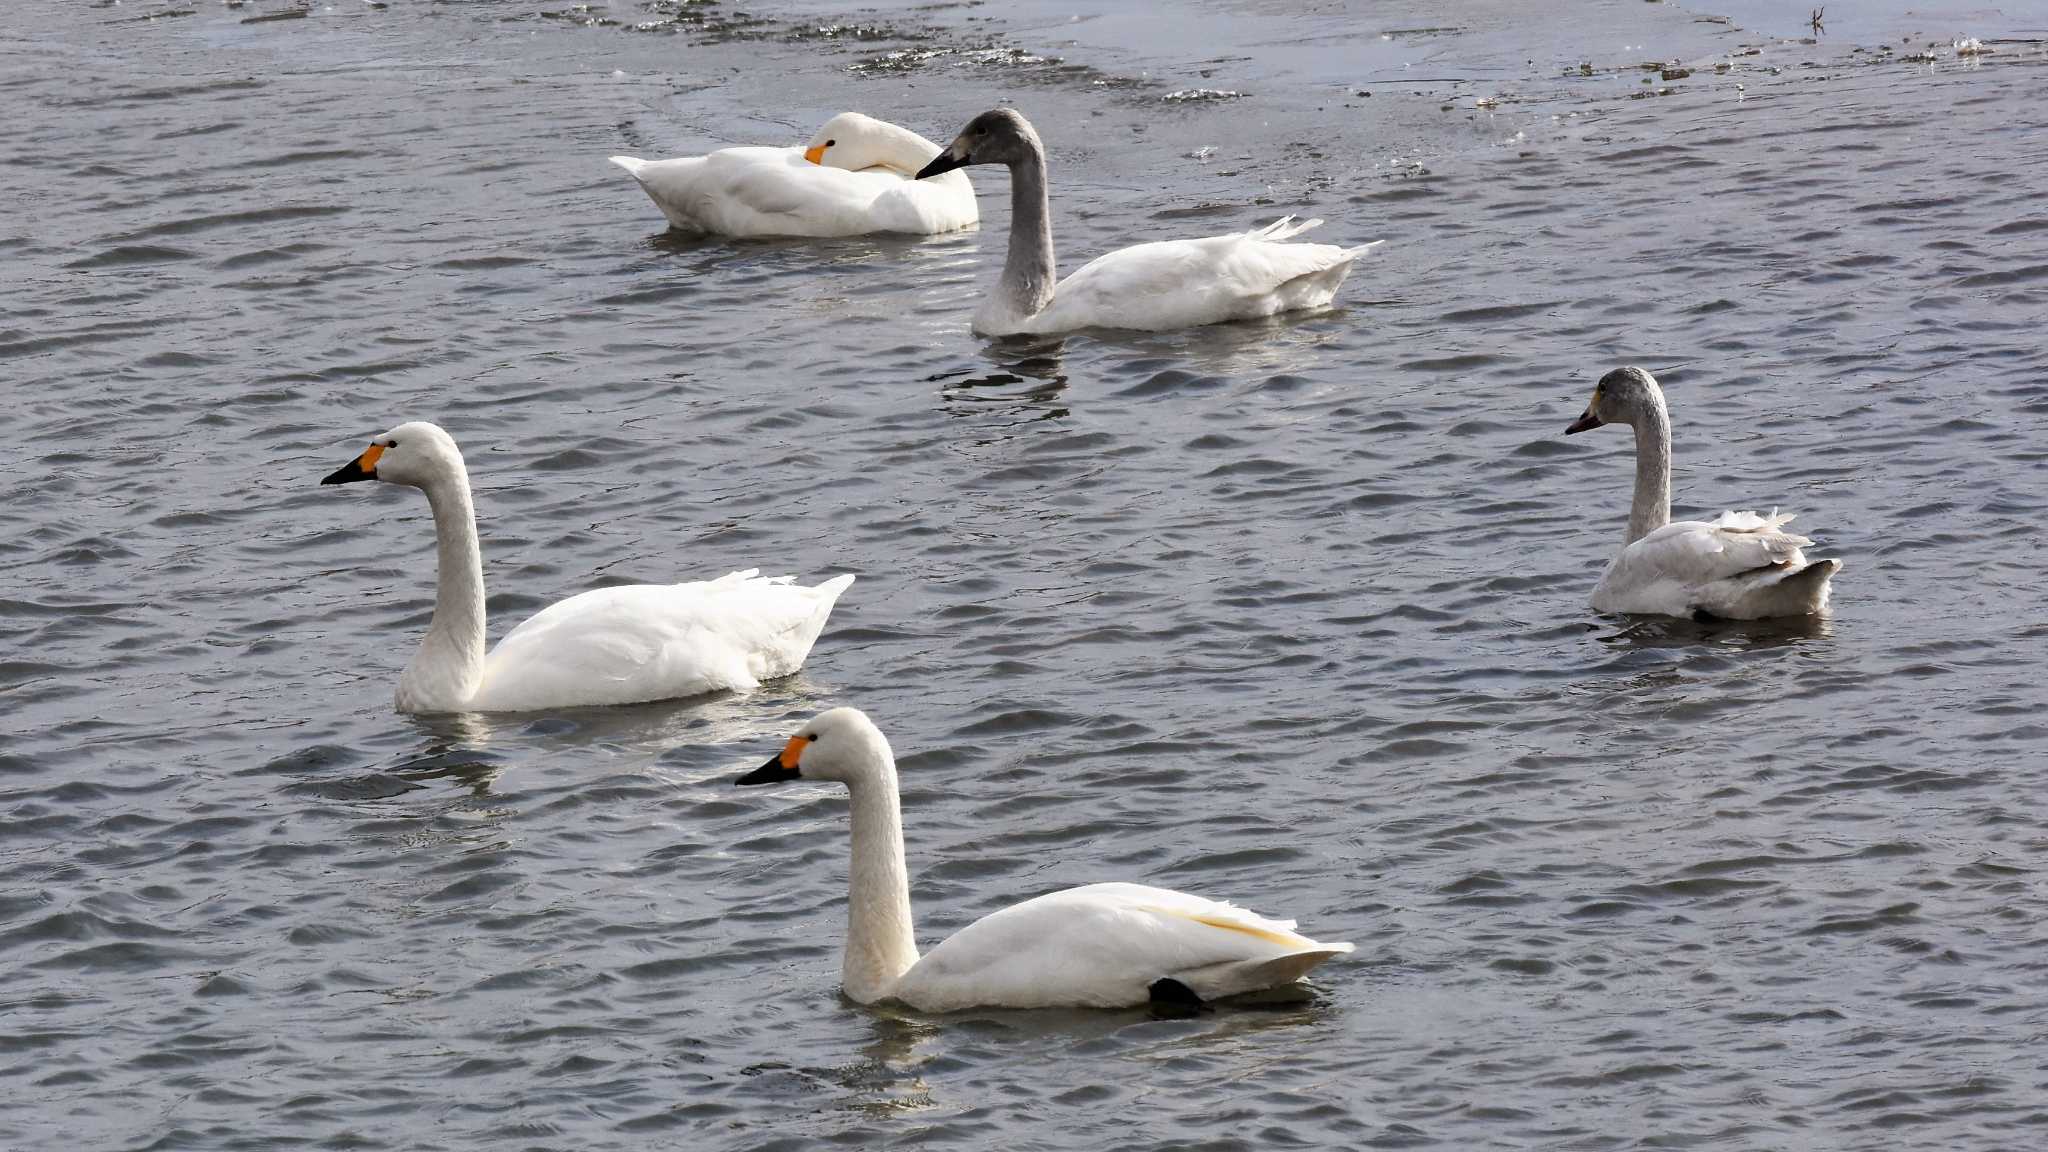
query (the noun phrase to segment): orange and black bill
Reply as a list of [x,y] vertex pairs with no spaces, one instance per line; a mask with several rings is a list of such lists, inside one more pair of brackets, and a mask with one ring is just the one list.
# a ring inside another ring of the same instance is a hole
[[787,781],[799,778],[798,764],[801,754],[810,741],[806,736],[794,736],[780,753],[765,764],[735,781],[736,786],[762,785]]
[[372,480],[377,479],[375,470],[378,459],[385,450],[383,445],[373,444],[355,459],[322,479],[320,485],[329,485]]

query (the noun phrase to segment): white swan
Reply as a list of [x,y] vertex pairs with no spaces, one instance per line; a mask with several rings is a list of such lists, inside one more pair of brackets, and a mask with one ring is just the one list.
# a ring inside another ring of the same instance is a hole
[[1106,253],[1058,282],[1049,219],[1045,153],[1037,133],[1023,115],[998,108],[975,117],[945,151],[917,172],[923,180],[972,164],[1004,163],[1012,175],[1012,215],[1006,263],[994,291],[975,312],[971,327],[979,334],[1055,333],[1090,327],[1157,331],[1269,316],[1282,312],[1326,307],[1350,270],[1352,260],[1380,242],[1354,247],[1284,242],[1320,224],[1320,219],[1297,223],[1290,216],[1254,231],[1197,239],[1145,243]]
[[1570,435],[1609,423],[1628,423],[1635,431],[1637,462],[1635,489],[1624,549],[1607,567],[1593,593],[1592,606],[1600,612],[1751,619],[1824,613],[1830,599],[1830,577],[1841,565],[1836,559],[1806,560],[1802,550],[1811,540],[1779,530],[1793,515],[1724,512],[1716,520],[1670,522],[1670,426],[1664,396],[1652,375],[1632,365],[1611,371],[1599,380],[1585,413],[1565,430]]
[[849,573],[808,589],[749,570],[702,582],[603,588],[579,594],[533,614],[485,653],[485,596],[470,488],[462,456],[451,436],[433,423],[409,422],[388,431],[354,460],[321,480],[322,485],[379,479],[424,490],[433,513],[438,546],[436,605],[427,634],[399,680],[395,703],[400,712],[498,712],[631,703],[754,688],[759,681],[796,672],[822,630],[837,598],[854,579]]
[[1295,933],[1294,922],[1269,920],[1224,902],[1138,884],[1102,883],[1056,892],[999,910],[967,926],[920,958],[914,941],[895,764],[888,741],[863,712],[839,707],[810,719],[776,758],[736,781],[744,786],[802,778],[842,781],[850,793],[852,832],[848,930],[843,963],[843,991],[860,1004],[892,999],[930,1013],[974,1007],[1123,1007],[1159,1000],[1188,1004],[1292,983],[1323,960],[1354,950],[1350,943],[1321,943]]
[[978,205],[965,174],[946,182],[919,182],[912,175],[940,151],[937,145],[910,130],[850,111],[829,120],[806,147],[733,147],[697,157],[650,161],[624,155],[608,158],[631,174],[676,228],[731,237],[832,237],[879,233],[937,234],[968,227],[978,222]]

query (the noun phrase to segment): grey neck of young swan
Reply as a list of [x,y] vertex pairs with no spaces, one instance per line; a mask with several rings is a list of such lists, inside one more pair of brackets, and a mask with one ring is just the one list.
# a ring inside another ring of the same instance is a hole
[[1625,546],[1670,522],[1670,427],[1667,409],[1662,397],[1653,393],[1646,408],[1633,423],[1636,443],[1637,466],[1633,499]]
[[901,977],[919,960],[914,935],[894,760],[885,744],[877,752],[880,767],[872,776],[849,785],[851,808],[851,847],[849,871],[849,925],[843,961],[842,984],[847,996],[860,1003],[871,1003],[891,995]]
[[400,706],[423,711],[456,710],[474,696],[481,682],[485,647],[485,599],[473,505],[466,477],[459,474],[425,488],[435,522],[437,545],[436,603],[430,628],[400,682]]
[[1037,314],[1051,302],[1056,281],[1056,264],[1050,224],[1045,154],[1041,145],[1033,139],[1026,157],[1009,165],[1012,190],[1012,215],[1006,259],[997,290],[1006,305],[1025,318]]

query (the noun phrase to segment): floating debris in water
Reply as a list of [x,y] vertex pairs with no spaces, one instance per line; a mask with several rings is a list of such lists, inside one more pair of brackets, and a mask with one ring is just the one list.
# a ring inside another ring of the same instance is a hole
[[1686,78],[1692,76],[1692,70],[1688,68],[1678,67],[1663,68],[1660,73],[1660,78],[1665,81],[1672,81]]
[[1500,103],[1499,97],[1483,97],[1475,97],[1475,107],[1482,110],[1490,110],[1498,107]]
[[1176,90],[1166,94],[1160,98],[1167,102],[1186,102],[1231,100],[1247,97],[1249,93],[1239,91],[1202,88]]
[[1203,162],[1206,162],[1214,156],[1217,150],[1212,146],[1203,146],[1187,154],[1188,158]]
[[1986,46],[1976,37],[1955,40],[1952,45],[1954,53],[1959,57],[1983,55],[1993,53],[1992,49]]

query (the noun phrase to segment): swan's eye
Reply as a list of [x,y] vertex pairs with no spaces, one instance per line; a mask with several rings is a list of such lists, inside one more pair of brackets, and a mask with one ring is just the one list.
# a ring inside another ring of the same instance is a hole
[[828,140],[825,146],[826,148],[832,147],[836,145],[836,140]]
[[385,447],[388,448],[394,449],[398,446],[398,442],[394,437],[385,443]]

